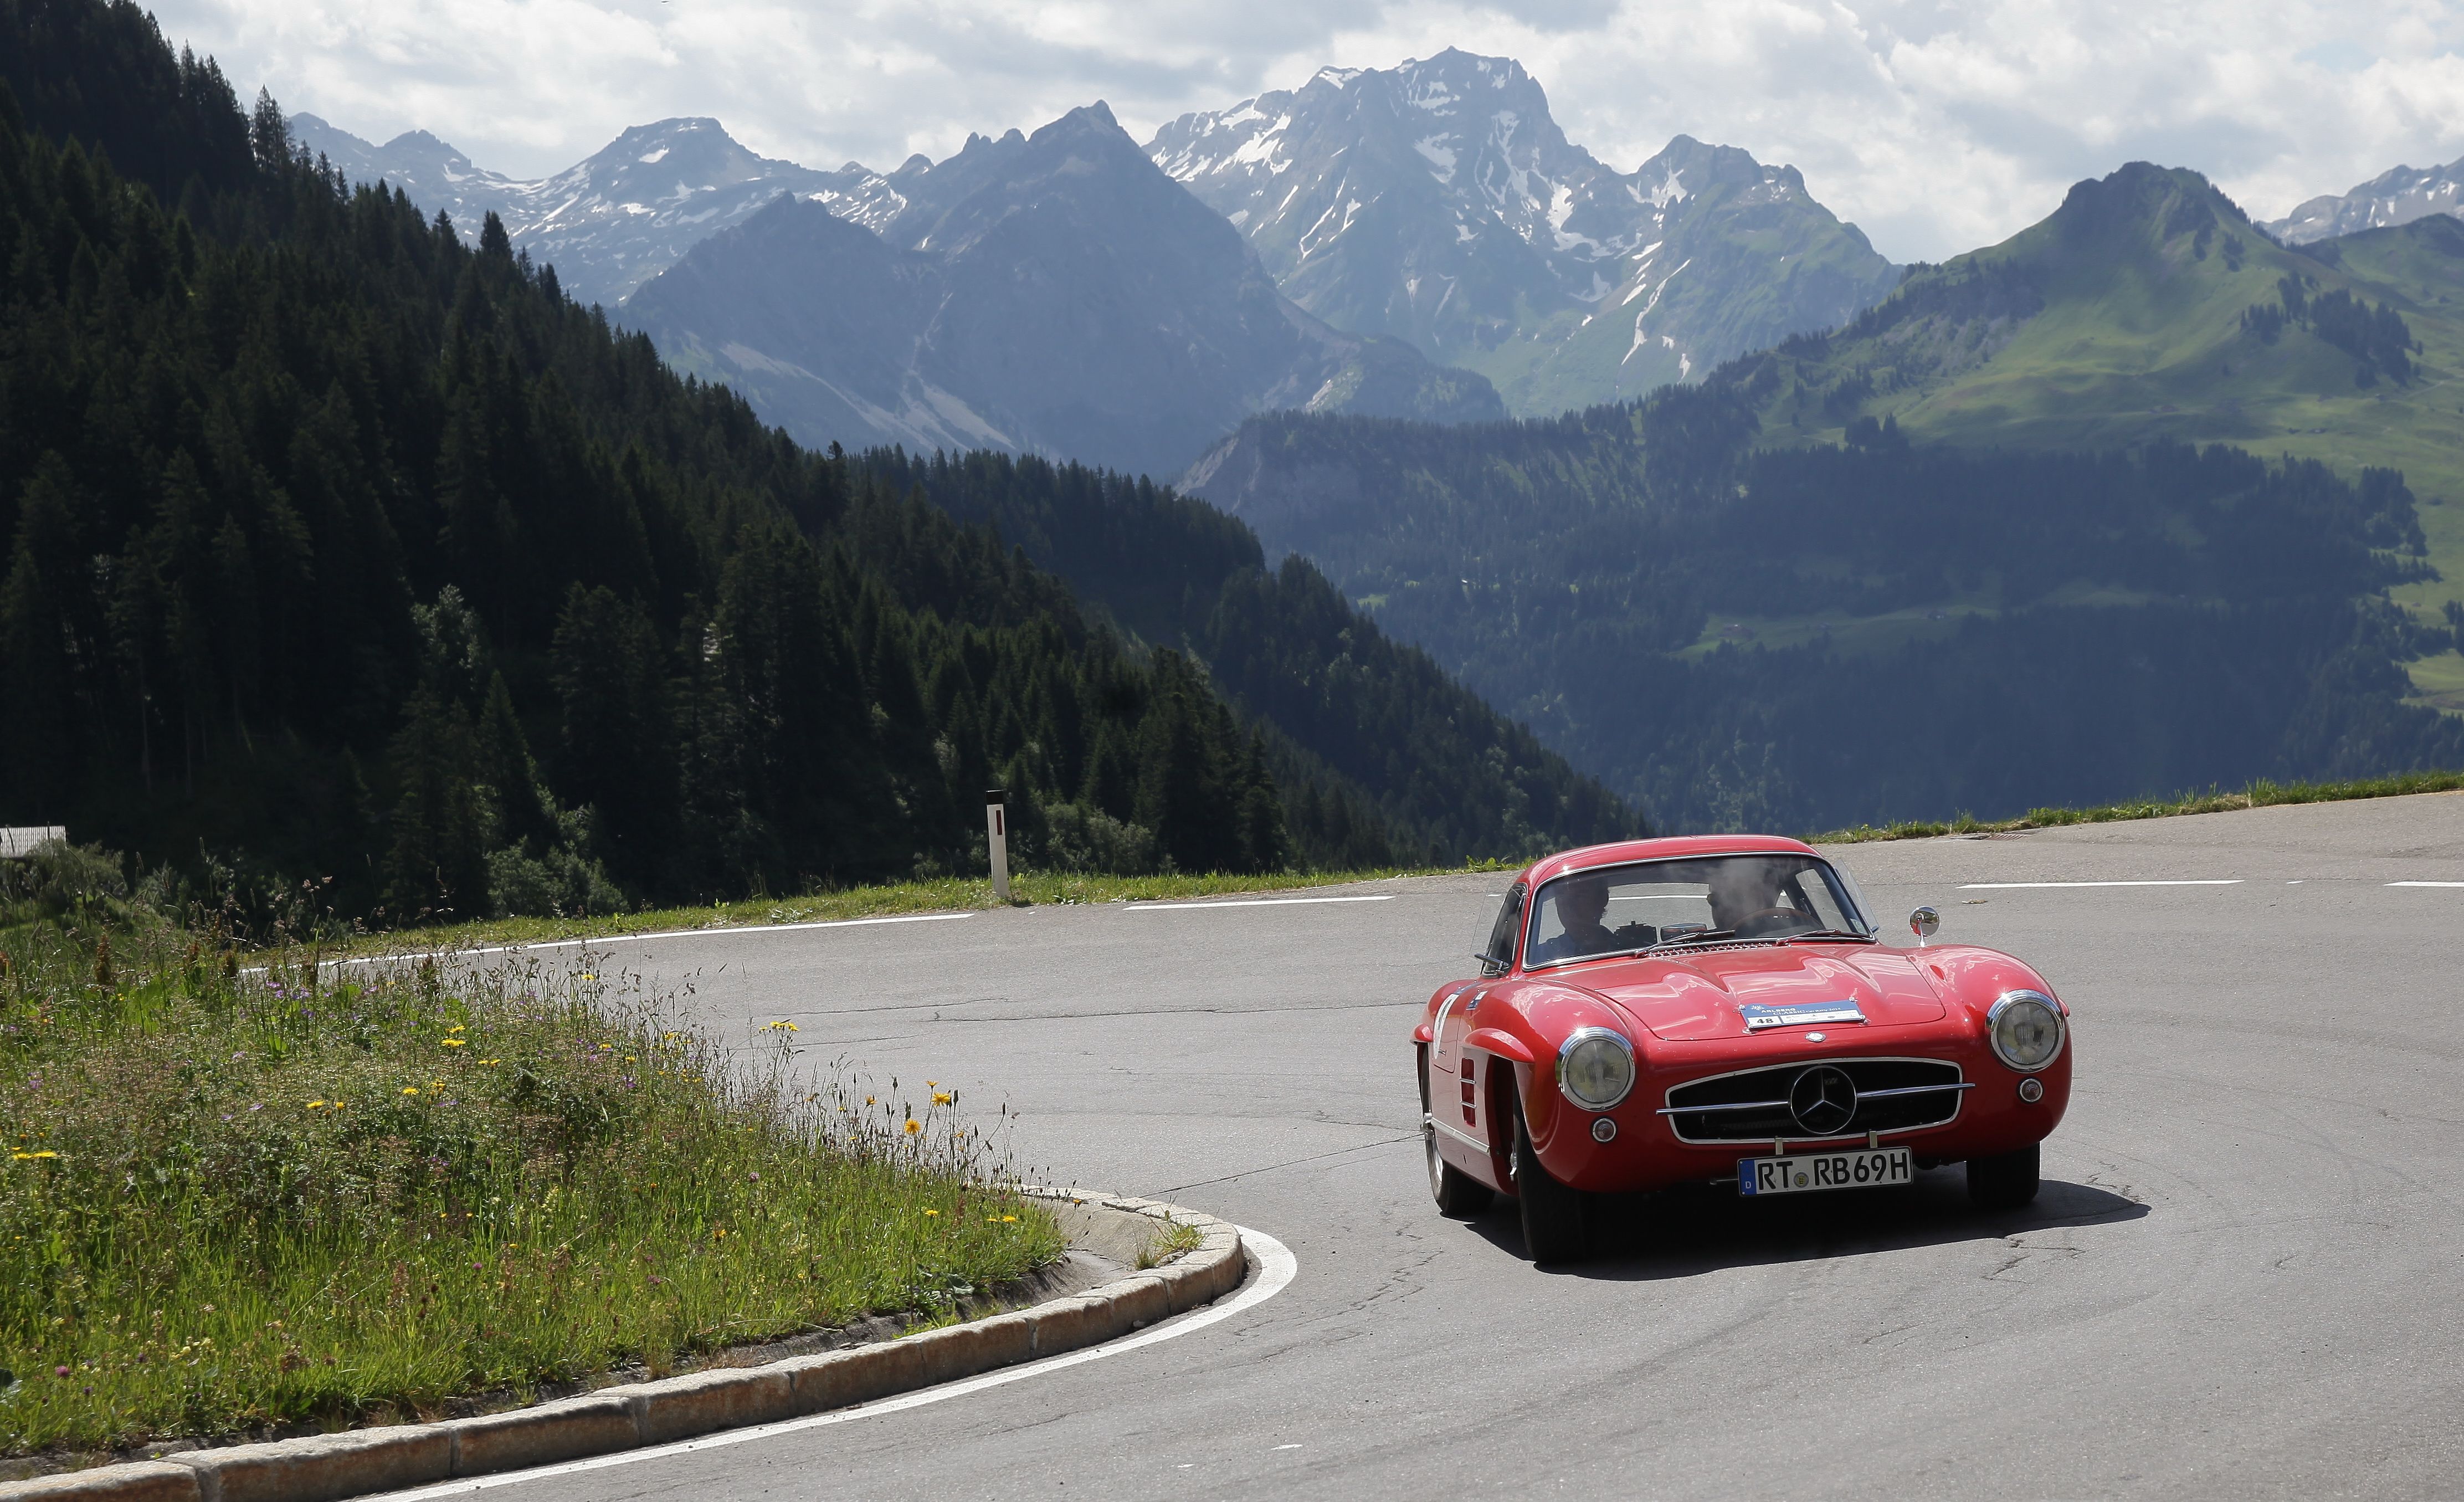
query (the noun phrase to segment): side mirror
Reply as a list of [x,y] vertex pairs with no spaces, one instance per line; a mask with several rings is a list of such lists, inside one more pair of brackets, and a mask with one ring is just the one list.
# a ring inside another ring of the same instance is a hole
[[1911,913],[1908,920],[1910,929],[1917,939],[1920,948],[1938,930],[1941,920],[1940,913],[1931,906],[1920,906]]

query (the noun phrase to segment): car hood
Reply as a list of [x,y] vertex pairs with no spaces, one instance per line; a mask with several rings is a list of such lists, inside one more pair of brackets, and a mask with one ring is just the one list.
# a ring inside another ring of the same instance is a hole
[[1616,1005],[1659,1038],[1669,1041],[1708,1041],[1745,1036],[1749,1032],[1742,1007],[1855,1002],[1870,1029],[1940,1021],[1946,1010],[1939,996],[1906,953],[1880,947],[1760,945],[1748,948],[1705,951],[1679,957],[1650,956],[1560,971],[1557,983],[1581,987]]

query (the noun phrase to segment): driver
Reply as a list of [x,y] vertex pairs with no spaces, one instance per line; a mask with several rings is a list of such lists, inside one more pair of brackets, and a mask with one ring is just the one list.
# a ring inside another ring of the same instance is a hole
[[1709,874],[1706,894],[1713,930],[1735,932],[1759,914],[1784,906],[1777,888],[1776,873],[1769,861],[1733,859],[1719,862]]
[[1555,885],[1551,899],[1563,932],[1536,946],[1530,962],[1551,963],[1612,950],[1619,946],[1617,937],[1601,923],[1609,899],[1608,884],[1603,876],[1572,877]]

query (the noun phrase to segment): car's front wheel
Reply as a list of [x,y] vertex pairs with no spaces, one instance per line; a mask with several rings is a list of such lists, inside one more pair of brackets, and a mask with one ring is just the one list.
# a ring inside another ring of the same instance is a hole
[[1491,1204],[1494,1190],[1443,1160],[1438,1149],[1434,1123],[1424,1115],[1422,1130],[1430,1184],[1435,1202],[1441,1214],[1455,1218],[1467,1218],[1477,1214]]
[[1972,1202],[1982,1208],[2008,1209],[2023,1206],[2036,1199],[2040,1181],[2040,1143],[2014,1152],[1969,1160],[1967,1166],[1968,1191]]
[[1489,1206],[1495,1191],[1443,1161],[1437,1146],[1432,1102],[1427,1047],[1422,1045],[1417,1051],[1419,1097],[1423,1110],[1422,1132],[1428,1175],[1433,1197],[1441,1215],[1465,1219]]
[[1537,1266],[1579,1260],[1587,1249],[1588,1196],[1555,1180],[1537,1158],[1517,1101],[1513,1124],[1515,1142],[1513,1157],[1514,1185],[1528,1254]]

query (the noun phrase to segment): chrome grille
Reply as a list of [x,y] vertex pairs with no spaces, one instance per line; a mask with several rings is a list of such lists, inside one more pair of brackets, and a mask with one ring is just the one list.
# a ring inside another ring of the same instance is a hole
[[[1957,1064],[1925,1058],[1808,1060],[1710,1077],[1671,1088],[1662,1112],[1681,1141],[1709,1143],[1768,1143],[1782,1139],[1829,1140],[1940,1125],[1956,1117],[1966,1086]],[[1788,1100],[1801,1074],[1824,1066],[1843,1071],[1858,1092],[1857,1107],[1844,1127],[1816,1138],[1798,1123]]]

